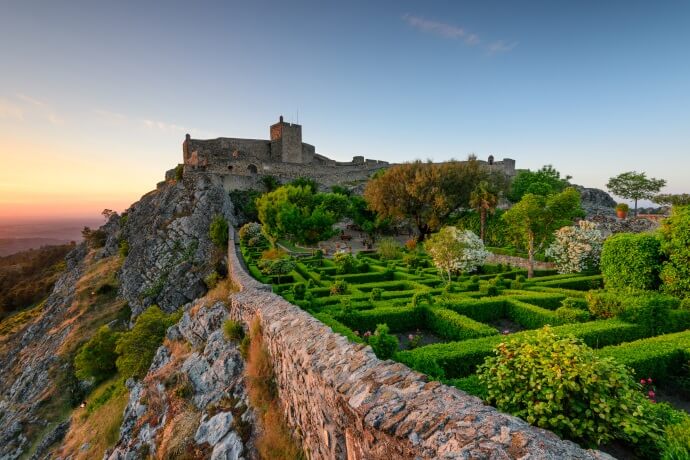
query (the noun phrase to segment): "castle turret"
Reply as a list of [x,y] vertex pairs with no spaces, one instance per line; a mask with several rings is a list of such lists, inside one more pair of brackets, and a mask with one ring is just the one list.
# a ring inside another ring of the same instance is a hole
[[302,129],[301,125],[294,123],[285,123],[281,114],[278,122],[270,127],[271,155],[274,161],[280,161],[290,163],[298,163],[302,164],[311,163],[311,157],[309,154],[309,150],[304,148],[302,141]]

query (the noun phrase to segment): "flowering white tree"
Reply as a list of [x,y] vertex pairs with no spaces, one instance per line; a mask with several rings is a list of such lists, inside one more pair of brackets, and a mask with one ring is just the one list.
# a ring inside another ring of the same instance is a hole
[[602,233],[599,231],[596,223],[582,220],[575,226],[562,227],[555,232],[555,241],[546,249],[546,255],[552,258],[556,264],[559,273],[575,273],[585,271],[593,270],[598,267],[604,240]]
[[259,223],[251,222],[246,224],[240,228],[239,233],[240,238],[246,245],[251,247],[256,246],[261,244],[265,241],[265,237],[262,232],[262,227]]
[[489,252],[485,250],[482,240],[475,234],[468,230],[460,230],[452,226],[448,226],[443,228],[437,233],[430,236],[424,244],[426,250],[432,258],[435,266],[441,271],[446,273],[450,282],[452,273],[465,273],[473,271],[479,266],[483,264]]

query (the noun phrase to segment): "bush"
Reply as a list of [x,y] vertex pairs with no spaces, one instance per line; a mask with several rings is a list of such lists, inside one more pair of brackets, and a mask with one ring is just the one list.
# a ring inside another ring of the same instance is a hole
[[547,249],[545,255],[553,259],[560,273],[577,273],[585,271],[595,271],[598,267],[604,239],[596,223],[582,220],[575,226],[565,226],[555,232],[555,239]]
[[214,244],[220,248],[227,248],[228,242],[229,233],[229,229],[228,224],[225,218],[220,214],[216,214],[213,219],[210,225],[209,230],[209,236],[211,240]]
[[591,291],[586,294],[586,300],[588,304],[590,313],[598,318],[612,318],[619,315],[622,311],[628,298],[623,293],[614,291]]
[[167,315],[154,305],[150,307],[138,316],[134,326],[131,330],[120,335],[115,349],[118,356],[116,361],[117,369],[125,380],[131,377],[140,378],[145,375],[158,348],[162,342],[167,328],[174,324],[180,316],[176,314]]
[[517,300],[519,298],[508,298],[506,301],[508,315],[512,320],[525,327],[531,329],[538,328],[547,325],[558,325],[565,322],[557,316],[555,312]]
[[542,282],[537,279],[535,285],[539,286],[555,288],[561,288],[566,289],[587,291],[588,290],[601,288],[603,283],[603,279],[602,275],[593,275],[589,276],[578,276],[561,279],[550,280]]
[[106,243],[107,235],[105,231],[100,229],[93,230],[88,227],[84,227],[81,233],[84,239],[89,247],[95,249],[103,247]]
[[562,307],[572,309],[578,309],[588,311],[588,304],[587,300],[580,298],[572,297],[568,297],[563,299],[561,303]]
[[671,325],[669,321],[670,310],[679,306],[679,300],[674,297],[654,292],[649,292],[628,297],[625,307],[619,316],[623,320],[643,326],[649,335],[656,335],[662,333],[667,332]]
[[249,247],[253,247],[264,246],[267,242],[265,237],[262,232],[262,228],[260,224],[255,222],[251,222],[242,226],[238,232],[241,242],[245,245]]
[[94,335],[92,338],[81,347],[74,360],[75,375],[80,379],[85,380],[93,380],[95,384],[99,383],[114,375],[117,370],[116,362],[117,354],[115,350],[119,335],[117,332],[113,332],[108,326],[102,326]]
[[564,323],[585,322],[591,319],[590,315],[588,311],[577,308],[561,307],[557,309],[556,308],[555,313],[560,322]]
[[374,334],[369,338],[368,342],[379,359],[389,359],[394,355],[398,348],[398,339],[394,336],[388,333],[390,328],[385,324],[378,324]]
[[223,330],[226,340],[231,341],[240,341],[245,337],[245,332],[241,322],[229,319],[223,323]]
[[661,255],[659,239],[654,235],[642,233],[641,234],[619,233],[611,236],[605,241],[601,257],[601,269],[606,288],[615,288],[627,290],[654,290],[659,284],[659,276]]
[[426,326],[435,333],[449,340],[462,340],[497,335],[498,331],[494,328],[474,320],[450,310],[434,308],[428,310],[426,314]]
[[334,255],[333,260],[335,264],[336,270],[336,274],[350,274],[358,272],[358,266],[357,261],[351,254],[344,252],[339,252]]
[[645,398],[625,367],[609,359],[599,357],[590,349],[573,337],[559,337],[548,327],[536,334],[500,344],[495,351],[495,356],[487,359],[478,370],[479,380],[487,385],[487,400],[501,410],[522,418],[531,424],[550,430],[563,437],[579,441],[589,445],[599,445],[620,436],[635,441],[648,435],[655,427],[648,425]]
[[690,458],[690,418],[685,418],[684,422],[667,426],[661,442],[661,460],[684,460]]
[[382,292],[383,291],[379,288],[375,288],[371,290],[370,295],[370,300],[372,301],[376,301],[381,300]]
[[338,295],[345,294],[347,290],[348,284],[346,281],[340,279],[335,281],[331,284],[329,291],[331,296],[332,295]]
[[672,211],[672,215],[663,221],[661,229],[662,240],[661,248],[668,261],[663,264],[660,277],[663,283],[663,289],[667,292],[677,296],[690,298],[690,230],[690,206],[675,206]]
[[499,294],[497,285],[492,284],[488,286],[486,291],[486,295],[490,297],[492,296],[496,296]]
[[124,239],[121,239],[119,243],[119,254],[124,258],[128,256],[129,250],[129,245],[128,240]]
[[220,276],[215,270],[208,275],[204,278],[204,282],[208,289],[212,289],[216,287],[218,283]]
[[395,239],[391,238],[384,238],[379,241],[378,246],[376,251],[380,258],[383,261],[396,259],[400,257],[402,249],[399,243]]
[[295,300],[303,300],[307,291],[307,286],[303,283],[299,282],[301,283],[296,283],[292,286],[292,290]]

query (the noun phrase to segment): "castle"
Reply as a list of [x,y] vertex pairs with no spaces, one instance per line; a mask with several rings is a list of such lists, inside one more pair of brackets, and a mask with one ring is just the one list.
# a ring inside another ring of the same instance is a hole
[[[308,177],[325,187],[336,185],[356,185],[364,182],[376,171],[390,166],[389,162],[366,159],[362,156],[354,156],[351,162],[339,162],[316,153],[315,146],[302,142],[302,126],[295,123],[286,123],[281,115],[279,121],[270,126],[270,140],[227,138],[205,140],[192,139],[188,133],[183,143],[183,160],[184,174],[209,174],[221,181],[226,190],[257,188],[263,176],[273,176],[281,182],[285,182],[301,177]],[[480,161],[488,168],[499,170],[510,176],[515,175],[515,161],[507,158],[496,163],[491,155],[487,161]]]

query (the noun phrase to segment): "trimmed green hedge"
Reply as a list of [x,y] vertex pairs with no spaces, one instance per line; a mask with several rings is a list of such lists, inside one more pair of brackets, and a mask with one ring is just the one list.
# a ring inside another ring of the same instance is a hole
[[[446,378],[453,378],[462,377],[472,374],[478,365],[482,363],[486,357],[492,354],[495,347],[500,343],[508,339],[504,336],[491,336],[483,338],[463,341],[429,345],[412,350],[399,352],[395,355],[397,360],[413,368],[423,372],[423,370],[417,367],[417,363],[423,363],[436,362],[444,371]],[[564,325],[551,328],[556,335],[573,335],[581,339],[589,346],[595,348],[636,340],[644,337],[643,330],[640,326],[627,323],[614,319]],[[535,331],[525,331],[513,334],[509,338],[517,338],[525,334],[533,334]]]
[[517,323],[528,329],[534,329],[542,327],[548,324],[554,326],[562,324],[566,322],[553,311],[523,302],[514,298],[508,298],[506,301],[506,310],[507,316]]
[[585,291],[592,289],[597,289],[603,286],[603,275],[592,275],[590,276],[581,276],[542,282],[540,281],[535,282],[535,285],[546,287],[570,289],[574,290]]
[[379,307],[371,310],[357,311],[346,313],[340,311],[331,313],[333,317],[353,330],[363,333],[366,331],[374,331],[378,324],[387,324],[391,332],[403,332],[415,330],[421,328],[424,323],[424,313],[423,309],[417,309],[409,307]]
[[268,283],[269,281],[261,272],[257,266],[253,264],[249,265],[248,264],[248,268],[250,273],[254,278],[263,283]]
[[661,265],[660,239],[653,234],[643,233],[636,234],[630,233],[617,233],[605,240],[601,256],[600,266],[607,290],[613,288],[628,290],[654,290],[659,284],[659,273]]
[[646,378],[650,377],[664,381],[677,371],[690,359],[690,330],[678,333],[670,334],[635,341],[615,346],[605,347],[597,351],[601,356],[614,358],[615,360],[632,368],[638,378]]
[[498,296],[478,299],[473,299],[465,297],[461,297],[444,300],[437,299],[437,304],[445,308],[480,322],[489,322],[497,320],[505,316],[506,312],[506,298]]
[[562,306],[562,302],[567,296],[560,293],[540,293],[528,291],[516,290],[505,290],[502,295],[516,296],[517,299],[523,302],[538,306],[547,309],[554,310]]
[[366,273],[348,274],[334,276],[335,279],[341,279],[345,280],[349,283],[373,283],[377,282],[390,281],[386,273],[384,272],[370,272]]
[[426,327],[435,333],[447,339],[454,340],[463,340],[496,335],[499,333],[496,329],[450,310],[441,308],[429,308],[426,312]]
[[361,337],[357,335],[349,328],[334,318],[330,315],[326,313],[320,312],[322,313],[315,313],[313,316],[318,319],[326,325],[330,327],[334,332],[342,335],[348,338],[351,342],[364,343],[364,341]]

